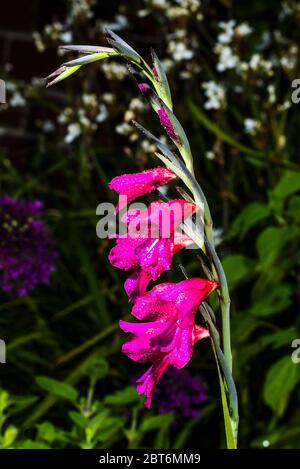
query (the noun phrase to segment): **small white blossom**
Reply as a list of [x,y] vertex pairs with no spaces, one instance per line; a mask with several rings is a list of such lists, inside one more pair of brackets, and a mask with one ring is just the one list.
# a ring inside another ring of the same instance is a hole
[[84,105],[92,107],[97,107],[98,102],[97,101],[97,96],[94,94],[90,94],[84,93],[82,97],[82,102],[83,100]]
[[73,124],[69,124],[67,129],[67,133],[64,139],[65,143],[69,144],[73,142],[81,133],[81,128],[79,124],[77,123],[71,123]]
[[268,85],[267,89],[269,97],[269,101],[272,105],[273,104],[276,102],[276,98],[275,87],[273,84],[269,84],[271,85]]
[[26,102],[25,98],[17,91],[15,91],[10,100],[10,105],[13,107],[21,107],[25,106]]
[[60,40],[65,43],[67,44],[71,43],[73,39],[73,35],[71,31],[67,31],[63,32],[60,36]]
[[236,22],[233,20],[231,20],[227,22],[220,22],[218,25],[222,31],[218,36],[217,38],[217,42],[221,44],[230,44],[234,35],[234,29]]
[[102,68],[107,78],[107,79],[111,80],[115,79],[122,80],[129,74],[125,65],[114,62],[105,62],[103,63],[102,64]]
[[214,160],[216,155],[215,154],[213,151],[209,151],[205,153],[205,158],[209,160]]
[[179,42],[171,41],[169,44],[169,50],[173,57],[175,61],[179,62],[179,61],[192,59],[191,58],[194,56],[194,52],[190,49],[189,50],[184,42]]
[[50,132],[54,131],[55,127],[54,123],[52,121],[46,120],[42,125],[42,129],[46,132]]
[[107,118],[109,114],[106,106],[104,103],[101,103],[99,107],[99,112],[97,116],[96,117],[96,122],[100,123],[104,122]]
[[235,28],[235,32],[238,36],[243,37],[244,37],[250,34],[253,30],[254,29],[250,27],[248,23],[244,22],[243,22]]
[[246,118],[244,121],[244,126],[245,132],[251,135],[255,135],[256,131],[259,129],[260,125],[261,124],[257,121],[251,118]]
[[152,6],[160,8],[163,8],[164,9],[169,7],[169,4],[167,0],[152,0]]
[[122,135],[129,135],[132,131],[132,126],[125,122],[122,123],[116,126],[116,132]]
[[204,89],[207,100],[204,105],[204,108],[209,110],[210,109],[218,109],[221,107],[225,100],[225,90],[223,86],[211,80],[202,84],[202,86]]
[[233,53],[232,49],[228,46],[225,46],[217,45],[215,51],[219,56],[219,61],[217,65],[217,69],[219,72],[223,72],[227,70],[228,69],[232,69],[238,67],[239,63],[239,59],[237,55]]

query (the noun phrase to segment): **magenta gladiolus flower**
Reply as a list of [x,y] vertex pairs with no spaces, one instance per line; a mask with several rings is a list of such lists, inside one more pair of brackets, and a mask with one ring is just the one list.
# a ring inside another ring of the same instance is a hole
[[117,238],[116,247],[113,247],[109,255],[109,260],[112,265],[126,271],[130,270],[134,270],[133,274],[129,277],[125,283],[125,289],[131,302],[135,301],[136,297],[144,293],[151,279],[156,280],[165,271],[170,269],[172,260],[174,254],[192,242],[186,235],[178,234],[176,231],[178,227],[183,221],[194,213],[197,208],[195,204],[180,199],[170,201],[166,203],[162,202],[153,202],[146,210],[130,210],[123,216],[123,220],[127,222],[129,230],[126,236]]
[[[162,167],[158,167],[156,168],[147,170],[137,173],[120,175],[114,178],[109,184],[109,188],[115,190],[120,195],[127,196],[127,203],[129,203],[133,200],[147,193],[152,191],[176,178],[176,175],[169,169]],[[126,205],[119,202],[115,211],[121,210]]]
[[196,313],[202,301],[217,287],[217,283],[206,279],[194,278],[177,283],[166,283],[155,286],[152,290],[137,299],[132,311],[133,316],[141,320],[146,320],[150,322],[140,323],[130,323],[120,320],[120,326],[123,331],[131,333],[130,337],[123,345],[122,351],[133,360],[141,363],[152,362],[151,367],[137,380],[137,390],[139,394],[146,396],[145,405],[149,409],[155,388],[161,377],[170,365],[181,370],[191,359],[195,343],[209,335],[208,330],[196,324],[195,319]]

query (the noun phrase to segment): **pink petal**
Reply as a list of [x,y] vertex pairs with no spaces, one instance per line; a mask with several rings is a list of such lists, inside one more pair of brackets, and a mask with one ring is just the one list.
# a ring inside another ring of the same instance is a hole
[[191,359],[193,352],[194,344],[193,339],[193,335],[194,327],[193,325],[190,327],[185,329],[177,328],[175,340],[175,345],[173,349],[169,354],[169,358],[170,364],[174,366],[179,369],[183,368]]
[[137,383],[137,390],[139,395],[145,395],[146,397],[144,404],[146,408],[150,408],[153,395],[155,388],[162,376],[170,365],[169,364],[168,357],[163,358],[163,359],[156,362],[138,379]]
[[133,238],[126,236],[126,237],[117,239],[116,244],[111,250],[108,257],[111,264],[115,267],[125,270],[129,270],[138,266],[138,259],[134,251],[141,242],[140,238]]
[[154,288],[137,299],[135,304],[132,310],[132,315],[141,320],[149,320],[151,321],[159,319],[163,321],[167,321],[177,317],[177,312],[175,307],[173,303],[160,297],[162,296],[169,297],[169,292],[175,284],[171,283],[164,283],[154,287]]
[[202,327],[196,324],[195,323],[194,334],[194,343],[198,342],[200,340],[210,336],[208,329]]
[[[129,203],[136,198],[156,189],[161,186],[176,178],[176,175],[168,169],[163,167],[158,167],[153,169],[143,171],[138,173],[121,175],[116,177],[109,183],[109,187],[121,195],[127,195],[127,203]],[[122,209],[124,205],[119,203],[116,209],[117,212]]]
[[128,277],[124,284],[125,290],[129,298],[130,303],[134,304],[137,298],[145,294],[148,286],[152,278],[139,268],[138,268]]
[[[133,334],[123,343],[122,352],[134,361],[143,363],[149,361],[153,361],[162,356],[162,355],[159,349],[152,346],[152,342],[155,337],[166,337],[168,333],[169,323],[163,323],[160,321],[156,321],[144,323],[129,323],[121,320],[119,323],[121,329],[125,332]],[[171,335],[170,338],[172,340]]]
[[156,280],[163,272],[170,269],[172,261],[173,243],[168,239],[155,239],[151,238],[145,241],[137,247],[135,252],[138,258],[140,266],[146,274],[152,278],[152,280]]

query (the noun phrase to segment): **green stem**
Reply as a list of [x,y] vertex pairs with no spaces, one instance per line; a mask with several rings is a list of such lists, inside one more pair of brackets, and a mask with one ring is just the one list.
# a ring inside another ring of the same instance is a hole
[[208,253],[211,258],[217,274],[218,280],[220,284],[219,290],[220,298],[220,303],[222,314],[222,341],[224,354],[226,363],[231,373],[232,371],[232,358],[231,345],[230,322],[230,299],[228,286],[226,276],[221,262],[216,252],[214,247],[206,237],[205,239],[205,245]]

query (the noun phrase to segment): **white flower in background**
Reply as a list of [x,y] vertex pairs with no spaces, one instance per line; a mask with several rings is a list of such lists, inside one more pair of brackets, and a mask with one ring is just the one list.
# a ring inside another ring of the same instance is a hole
[[21,107],[25,106],[26,102],[25,98],[17,91],[15,91],[12,96],[10,100],[10,106],[15,107]]
[[263,71],[269,75],[269,76],[273,75],[273,65],[271,61],[269,60],[265,60],[260,54],[256,53],[251,56],[251,58],[249,62],[249,66],[253,71],[257,71],[259,68],[262,72]]
[[129,135],[132,131],[132,126],[125,122],[122,123],[116,126],[116,132],[122,135]]
[[79,124],[77,123],[71,123],[73,124],[69,124],[67,129],[67,133],[64,139],[65,143],[69,144],[73,142],[77,137],[81,135],[81,128]]
[[251,135],[255,135],[256,131],[260,128],[260,124],[258,121],[251,118],[246,118],[244,121],[244,128],[245,132]]
[[276,98],[275,87],[273,84],[269,84],[271,85],[268,85],[267,89],[269,97],[269,102],[270,104],[274,104],[276,102]]
[[223,72],[229,69],[237,68],[238,67],[240,62],[238,57],[229,46],[223,46],[219,44],[215,47],[215,51],[219,56],[219,61],[217,65],[217,69],[219,72]]
[[83,100],[84,105],[92,107],[97,107],[98,103],[97,100],[97,96],[94,94],[90,94],[84,93],[82,97],[82,102]]
[[115,19],[114,21],[110,23],[108,22],[100,22],[100,30],[103,32],[108,28],[114,31],[120,31],[128,27],[128,20],[125,15],[120,14],[116,14]]
[[55,130],[55,126],[53,122],[49,120],[46,120],[46,121],[42,123],[42,128],[46,133],[51,132]]
[[64,43],[68,44],[72,42],[73,38],[73,35],[71,31],[66,31],[62,33],[61,32],[60,39],[63,43]]
[[108,110],[105,104],[103,103],[101,103],[99,107],[99,112],[97,116],[96,117],[96,122],[101,123],[105,121],[109,115]]
[[142,9],[138,11],[137,14],[138,17],[142,18],[146,17],[149,13],[149,10],[145,9]]
[[92,18],[93,16],[92,7],[95,3],[95,0],[70,0],[70,15],[72,19],[76,19],[79,16],[83,16],[87,18]]
[[283,104],[278,105],[277,109],[278,109],[279,112],[283,112],[287,110],[291,107],[291,102],[287,100],[282,103]]
[[251,28],[247,22],[243,22],[235,28],[235,34],[236,34],[241,37],[244,37],[252,33],[253,32],[253,28]]
[[223,229],[221,228],[213,228],[212,232],[214,243],[215,246],[219,246],[222,243],[223,239],[222,240],[223,233]]
[[286,56],[280,58],[280,63],[283,68],[288,71],[293,70],[297,62],[297,61],[296,57]]
[[261,61],[262,61],[262,57],[257,53],[256,53],[251,56],[249,63],[250,68],[254,70],[257,70]]
[[207,151],[205,154],[205,158],[209,160],[214,160],[216,155],[215,154],[213,151]]
[[17,86],[14,82],[8,81],[6,83],[6,90],[9,91],[13,92],[16,91],[17,87]]
[[45,44],[44,44],[40,33],[38,32],[33,32],[33,39],[36,47],[39,52],[41,52],[45,51]]
[[79,109],[78,114],[78,118],[81,125],[86,128],[90,128],[91,126],[91,122],[89,118],[87,117],[84,109]]
[[143,139],[141,142],[141,147],[144,152],[153,154],[157,149],[156,145],[154,143],[149,141],[150,140]]
[[125,65],[114,62],[103,62],[102,65],[101,65],[107,79],[111,80],[115,79],[122,80],[129,74]]
[[151,0],[151,2],[149,2],[153,5],[152,6],[165,9],[169,7],[170,6],[168,0]]
[[168,48],[170,53],[171,53],[174,60],[178,62],[183,60],[187,60],[191,59],[194,55],[194,53],[190,48],[189,50],[184,42],[179,42],[171,41]]
[[134,98],[130,101],[129,105],[129,109],[133,111],[144,111],[147,107],[146,101],[139,98]]
[[112,93],[107,92],[102,95],[102,97],[103,101],[108,104],[112,104],[115,100],[115,95]]
[[230,44],[234,35],[234,30],[236,23],[233,19],[227,22],[219,22],[218,27],[223,30],[218,36],[216,41],[220,44]]
[[204,93],[207,99],[207,100],[204,105],[204,108],[209,110],[210,109],[219,109],[225,101],[225,88],[221,85],[211,80],[202,84],[202,88],[203,87],[205,91]]
[[73,114],[73,112],[72,108],[68,107],[67,107],[59,114],[57,118],[57,122],[61,124],[65,124],[69,121]]

